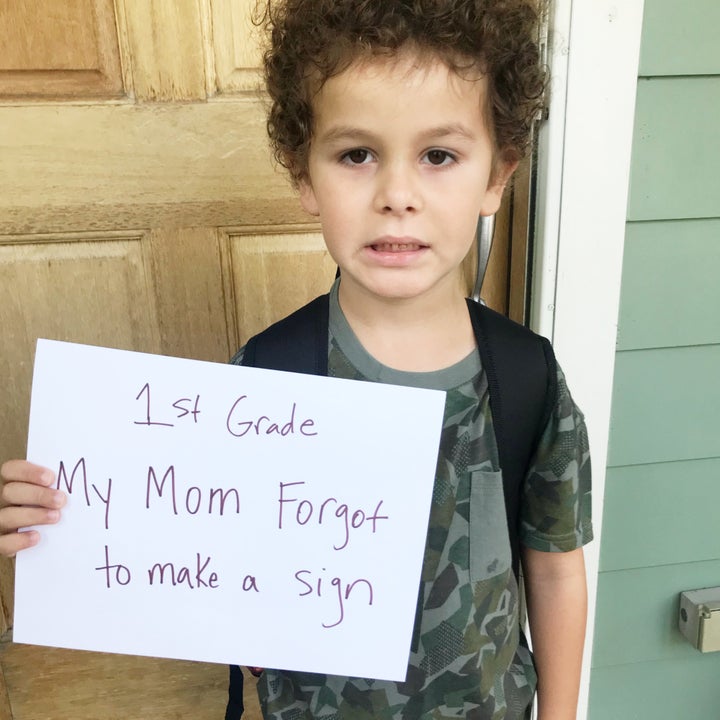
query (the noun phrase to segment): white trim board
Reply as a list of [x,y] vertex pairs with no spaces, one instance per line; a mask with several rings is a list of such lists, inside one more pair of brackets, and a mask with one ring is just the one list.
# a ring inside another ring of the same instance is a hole
[[553,76],[550,118],[540,133],[538,220],[531,316],[533,328],[551,338],[575,398],[586,415],[593,459],[593,520],[596,538],[586,549],[589,597],[588,627],[578,719],[587,718],[610,415],[632,139],[644,0],[553,0],[549,54]]

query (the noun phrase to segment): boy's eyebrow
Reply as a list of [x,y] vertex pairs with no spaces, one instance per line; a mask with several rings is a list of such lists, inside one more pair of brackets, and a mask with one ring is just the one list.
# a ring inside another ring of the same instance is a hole
[[374,137],[372,133],[350,126],[335,126],[320,134],[319,139],[328,142],[332,142],[342,140],[356,140],[371,139]]
[[476,134],[467,127],[461,123],[450,123],[452,124],[437,126],[421,133],[421,137],[426,138],[442,138],[456,135],[466,139],[473,140],[476,138]]
[[[335,126],[320,134],[319,139],[325,142],[348,141],[366,141],[371,142],[377,138],[375,133],[358,127],[348,126]],[[452,123],[429,128],[421,132],[418,136],[420,140],[440,139],[452,136],[459,136],[466,139],[475,140],[477,136],[471,130],[461,123]]]

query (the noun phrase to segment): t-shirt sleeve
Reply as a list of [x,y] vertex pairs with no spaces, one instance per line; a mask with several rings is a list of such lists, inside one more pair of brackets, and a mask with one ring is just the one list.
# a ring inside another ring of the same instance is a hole
[[583,415],[572,399],[562,370],[558,367],[557,402],[554,410],[545,428],[523,487],[520,523],[520,540],[526,546],[540,551],[565,552],[577,549],[593,539],[591,516],[591,470],[588,437]]
[[243,346],[236,352],[234,356],[230,359],[229,363],[235,365],[242,365],[244,356],[245,346]]

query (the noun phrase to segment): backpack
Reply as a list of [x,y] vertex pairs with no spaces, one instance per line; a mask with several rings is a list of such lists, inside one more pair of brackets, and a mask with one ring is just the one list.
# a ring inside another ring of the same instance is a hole
[[[557,392],[556,362],[550,341],[474,300],[466,299],[483,369],[487,377],[490,404],[502,475],[513,571],[517,579],[519,573],[519,520],[522,484],[541,435],[554,409]],[[329,294],[319,297],[250,339],[244,348],[241,363],[246,366],[327,376],[328,370]],[[238,666],[230,666],[229,698],[226,720],[235,720],[242,712],[243,677]]]

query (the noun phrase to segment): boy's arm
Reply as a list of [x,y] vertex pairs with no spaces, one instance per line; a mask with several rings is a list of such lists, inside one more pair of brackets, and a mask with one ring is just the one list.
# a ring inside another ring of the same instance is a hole
[[587,614],[587,593],[584,557],[582,548],[568,552],[545,552],[523,548],[523,565],[530,631],[538,676],[538,720],[576,720],[580,678]]

